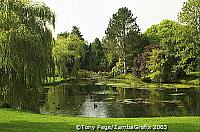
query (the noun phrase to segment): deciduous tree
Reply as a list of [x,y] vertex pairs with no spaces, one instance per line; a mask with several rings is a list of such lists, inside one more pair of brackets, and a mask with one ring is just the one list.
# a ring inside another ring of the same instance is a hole
[[53,75],[53,68],[52,53],[53,41],[50,26],[54,26],[55,20],[54,13],[46,5],[39,3],[33,3],[28,0],[1,0],[0,5],[0,91],[2,99],[13,107],[21,109],[34,109],[37,102],[38,97],[37,95],[42,85],[48,76]]
[[77,37],[76,35],[72,34],[67,37],[68,38],[61,37],[56,40],[56,43],[53,49],[53,53],[57,69],[58,73],[61,77],[68,78],[66,77],[76,76],[78,71],[80,68],[80,60],[82,56],[85,56],[85,49],[84,51],[85,42]]

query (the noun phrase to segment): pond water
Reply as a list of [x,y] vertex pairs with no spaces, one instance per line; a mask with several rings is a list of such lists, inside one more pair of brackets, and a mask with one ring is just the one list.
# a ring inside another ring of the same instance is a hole
[[79,85],[75,83],[72,84],[67,83],[56,86],[52,86],[48,87],[44,93],[44,105],[40,108],[40,112],[43,114],[64,115],[69,116],[94,117],[123,117],[127,118],[136,117],[140,117],[177,116],[195,116],[200,115],[200,93],[199,89],[195,88],[175,89],[171,89],[157,88],[153,89],[137,88],[119,88],[112,86],[99,86],[94,84],[84,85]]

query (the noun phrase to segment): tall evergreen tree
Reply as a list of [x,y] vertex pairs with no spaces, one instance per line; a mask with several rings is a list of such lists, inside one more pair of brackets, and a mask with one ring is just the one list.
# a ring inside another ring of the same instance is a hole
[[83,36],[80,31],[80,30],[77,26],[73,26],[72,29],[71,34],[77,35],[78,38],[82,40],[84,40]]
[[94,42],[90,44],[89,49],[90,49],[89,54],[90,55],[88,59],[89,59],[89,69],[95,71],[101,71],[106,69],[106,65],[107,61],[105,56],[105,52],[102,46],[102,42],[98,39],[100,38],[96,38]]
[[[127,55],[127,54],[131,46],[129,45],[133,45],[138,43],[134,43],[138,38],[140,31],[138,26],[136,23],[136,16],[134,19],[132,12],[131,14],[131,10],[127,10],[129,9],[125,7],[122,8],[119,8],[117,13],[113,14],[113,15],[109,22],[108,27],[106,31],[107,38],[113,43],[110,43],[114,45],[115,49],[111,49],[115,51],[116,51],[121,60],[124,62],[124,73],[126,73],[126,65],[127,59],[126,61]],[[132,52],[134,52],[135,48]],[[131,41],[129,40],[132,39]]]

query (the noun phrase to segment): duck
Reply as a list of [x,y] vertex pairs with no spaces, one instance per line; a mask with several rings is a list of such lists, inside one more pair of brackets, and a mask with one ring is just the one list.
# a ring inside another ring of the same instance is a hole
[[97,104],[95,102],[94,104],[94,109],[98,108],[97,107]]
[[60,104],[57,104],[59,105],[55,108],[59,110],[62,108],[60,108]]
[[60,107],[55,108],[58,110],[60,110]]

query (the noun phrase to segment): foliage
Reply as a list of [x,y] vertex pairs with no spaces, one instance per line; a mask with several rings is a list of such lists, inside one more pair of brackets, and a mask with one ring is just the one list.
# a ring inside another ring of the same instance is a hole
[[72,34],[65,38],[61,37],[56,40],[56,43],[53,49],[53,54],[56,65],[57,68],[59,73],[58,73],[61,77],[65,78],[73,76],[76,76],[78,71],[80,68],[80,61],[81,57],[85,55],[84,46],[85,46],[85,42],[77,37],[77,36]]
[[54,27],[55,19],[55,15],[51,12],[50,8],[43,4],[39,3],[33,3],[28,0],[1,0],[0,7],[0,71],[0,96],[2,99],[13,107],[20,109],[27,109],[36,105],[38,96],[39,90],[42,84],[46,79],[47,76],[53,76],[54,67],[51,53],[53,45],[53,41],[50,26]]
[[93,72],[85,70],[79,70],[78,73],[78,77],[81,78],[88,78],[92,77],[93,73]]
[[182,9],[178,16],[180,22],[188,25],[192,29],[196,32],[194,35],[199,37],[200,29],[200,9],[199,11],[200,5],[200,1],[198,0],[188,0],[186,3],[185,1]]
[[87,52],[88,54],[87,49],[88,51],[86,41],[84,40],[83,35],[82,35],[79,27],[75,26],[74,27],[73,25],[72,30],[70,34],[77,36],[79,39],[85,42],[85,44],[82,50],[84,50],[85,54],[84,52],[85,55],[82,55],[80,59],[80,68],[82,69],[86,69],[87,63],[86,64],[87,60],[86,56]]
[[133,67],[134,65],[134,61],[132,61],[134,57],[135,57],[144,50],[145,45],[146,47],[145,39],[143,35],[144,34],[132,33],[128,35],[127,44],[127,48],[128,50],[126,52],[126,65],[129,67]]
[[151,44],[159,44],[160,43],[160,39],[158,35],[157,36],[159,25],[157,24],[158,25],[153,25],[146,30],[143,34],[147,39],[148,42],[146,43]]
[[149,73],[148,67],[147,65],[147,61],[149,61],[149,58],[151,54],[152,50],[157,49],[159,49],[159,45],[155,44],[151,44],[145,47],[144,48],[143,52],[137,55],[137,57],[135,57],[133,61],[134,61],[134,69],[133,67],[134,71],[133,72],[136,77],[140,77],[144,76],[148,73]]
[[73,26],[72,29],[71,34],[75,35],[80,39],[84,41],[83,35],[81,34],[80,30],[77,26]]
[[154,51],[153,49],[149,58],[149,62],[148,60],[147,65],[149,71],[148,78],[149,76],[151,80],[157,82],[170,82],[174,80],[176,73],[175,74],[172,70],[171,72],[173,65],[173,60],[168,59],[164,59],[166,58],[166,54],[165,50],[159,49],[154,49]]
[[112,69],[112,74],[113,76],[120,75],[124,70],[124,62],[120,59],[119,58],[119,62],[116,63],[116,67],[115,65]]
[[115,48],[115,46],[116,45],[112,44],[111,40],[107,40],[109,39],[105,37],[102,39],[102,45],[105,51],[105,57],[107,61],[107,67],[110,72],[111,70],[114,66],[115,66],[119,59],[119,57],[115,50],[114,50]]
[[[113,15],[109,22],[108,27],[106,31],[107,38],[110,42],[106,44],[111,44],[111,46],[115,52],[116,52],[120,59],[122,59],[124,63],[124,73],[126,73],[126,64],[127,60],[126,59],[128,54],[132,53],[133,54],[137,53],[137,48],[134,48],[140,45],[138,43],[137,39],[138,40],[140,31],[138,26],[136,23],[136,18],[137,17],[133,18],[133,15],[129,9],[125,7],[122,8],[119,8],[117,13],[113,14]],[[130,47],[134,49],[130,52]],[[109,48],[109,45],[108,46]]]
[[94,42],[89,45],[87,55],[88,53],[87,60],[88,64],[88,68],[86,69],[98,72],[99,71],[105,71],[107,66],[107,61],[105,55],[105,50],[102,45],[102,43],[97,37]]
[[173,52],[174,46],[179,43],[183,41],[183,37],[182,39],[181,32],[184,27],[184,26],[174,21],[168,20],[164,20],[159,23],[161,24],[153,25],[145,31],[144,35],[148,40],[150,44],[155,43],[155,44],[159,44],[161,48],[162,48],[169,51]]
[[[161,48],[164,52],[163,53],[163,62],[156,62],[161,64],[156,65],[162,65],[163,68],[162,68],[156,72],[156,71],[152,72],[150,76],[152,77],[150,78],[160,78],[159,82],[160,81],[165,81],[170,82],[181,76],[186,76],[187,71],[188,72],[193,71],[198,67],[199,56],[198,58],[199,50],[198,46],[194,41],[192,35],[188,26],[182,25],[179,23],[173,21],[167,20],[163,20],[160,24],[154,25],[148,29],[147,30],[144,34],[149,40],[149,42],[153,42],[158,43]],[[153,62],[148,62],[155,66],[155,60],[156,60],[158,56],[155,56],[148,60]],[[147,68],[152,70],[152,68],[148,67]],[[153,79],[156,80],[158,79]]]
[[200,84],[200,72],[189,72],[185,78],[179,78],[179,82],[184,83],[189,83],[193,84],[198,85]]
[[189,1],[185,2],[181,11],[178,16],[180,22],[186,25],[188,27],[185,29],[184,36],[186,38],[186,42],[182,45],[179,47],[183,49],[179,54],[182,59],[180,64],[182,67],[185,63],[188,64],[187,68],[187,72],[194,71],[199,71],[200,69],[199,63],[200,63],[200,23],[200,11],[199,9],[200,5],[200,1],[198,0],[187,0]]
[[69,32],[65,31],[66,32],[59,33],[57,36],[57,38],[61,37],[62,39],[62,37],[66,38],[71,34]]

